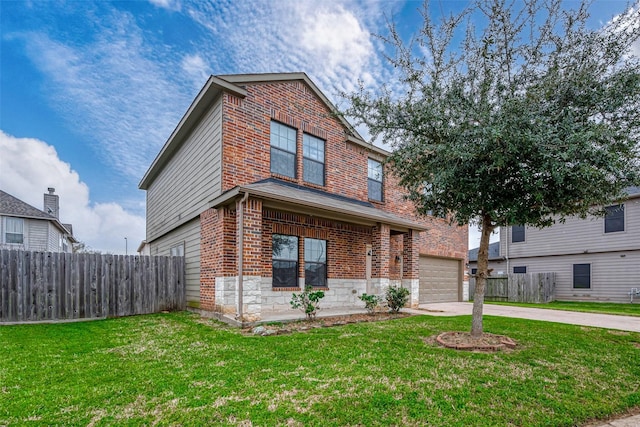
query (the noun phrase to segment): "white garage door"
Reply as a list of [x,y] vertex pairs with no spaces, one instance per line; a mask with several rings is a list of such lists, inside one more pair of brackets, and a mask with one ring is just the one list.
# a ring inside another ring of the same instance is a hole
[[459,271],[460,261],[458,260],[420,256],[420,286],[419,303],[448,302],[455,302],[459,301]]

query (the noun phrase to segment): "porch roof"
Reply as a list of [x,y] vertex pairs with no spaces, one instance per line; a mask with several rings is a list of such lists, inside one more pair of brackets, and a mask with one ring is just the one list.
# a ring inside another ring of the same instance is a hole
[[393,230],[400,231],[415,230],[424,231],[428,228],[419,223],[379,209],[368,203],[329,193],[279,181],[274,179],[269,179],[254,183],[235,187],[211,201],[209,207],[216,208],[229,204],[237,198],[247,193],[253,198],[262,199],[265,206],[316,216],[321,216],[342,221],[370,225],[378,223],[388,224]]

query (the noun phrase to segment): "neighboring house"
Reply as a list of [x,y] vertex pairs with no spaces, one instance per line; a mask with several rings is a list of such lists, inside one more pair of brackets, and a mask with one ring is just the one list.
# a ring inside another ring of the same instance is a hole
[[146,240],[143,240],[140,244],[137,249],[137,253],[140,255],[147,256],[151,254],[150,250],[150,246],[147,244]]
[[380,293],[392,283],[410,288],[412,305],[428,302],[461,300],[463,271],[467,253],[467,227],[451,226],[441,218],[415,218],[413,205],[404,199],[393,177],[386,175],[381,164],[389,153],[365,141],[304,73],[211,76],[169,138],[139,184],[147,193],[147,242],[151,255],[185,255],[187,296],[189,306],[226,313],[242,320],[257,320],[266,312],[290,309],[291,295],[308,285],[325,291],[322,308],[363,307],[358,297],[364,293]]
[[605,217],[591,217],[586,219],[568,218],[565,223],[557,223],[550,227],[541,229],[520,226],[504,227],[500,228],[500,253],[505,259],[505,269],[510,273],[533,273],[556,272],[556,284],[555,299],[561,300],[629,302],[629,289],[640,286],[640,187],[627,188],[629,199],[619,205],[606,207],[607,213]]
[[72,245],[78,241],[73,237],[72,226],[69,224],[62,224],[59,219],[59,196],[54,194],[55,189],[49,188],[48,193],[44,194],[44,209],[40,210],[1,190],[0,191],[0,231],[1,235],[0,248],[33,251],[62,252],[72,252]]
[[[495,242],[489,244],[489,265],[490,275],[494,276],[507,274],[506,268],[506,264],[504,261],[504,257],[500,255],[500,242]],[[468,251],[468,261],[469,275],[472,277],[477,274],[477,261],[479,248],[475,248]]]

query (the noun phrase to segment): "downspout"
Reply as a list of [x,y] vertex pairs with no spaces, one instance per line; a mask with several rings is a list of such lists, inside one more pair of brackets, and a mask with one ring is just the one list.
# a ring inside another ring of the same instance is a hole
[[506,251],[505,257],[506,261],[506,274],[508,275],[510,271],[509,266],[509,245],[510,235],[509,237],[510,226],[506,225],[505,227],[506,231],[506,241],[505,243],[506,247],[505,251]]
[[238,202],[237,213],[238,228],[237,255],[238,280],[237,293],[237,314],[236,318],[243,324],[243,259],[244,237],[244,207],[249,196],[249,192],[245,192],[243,198]]

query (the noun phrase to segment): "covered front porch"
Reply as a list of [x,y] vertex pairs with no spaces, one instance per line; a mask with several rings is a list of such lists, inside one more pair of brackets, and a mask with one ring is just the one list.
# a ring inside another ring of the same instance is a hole
[[[270,179],[231,190],[211,203],[211,209],[201,219],[203,230],[200,252],[210,254],[207,260],[203,255],[201,271],[201,307],[234,318],[240,322],[254,322],[295,312],[290,305],[292,294],[300,292],[307,286],[323,290],[325,297],[320,304],[327,310],[362,310],[365,306],[359,298],[363,293],[383,295],[389,285],[403,286],[411,292],[410,306],[418,306],[419,289],[418,236],[424,226],[374,207],[370,204]],[[285,242],[284,250],[278,247],[281,241]]]

